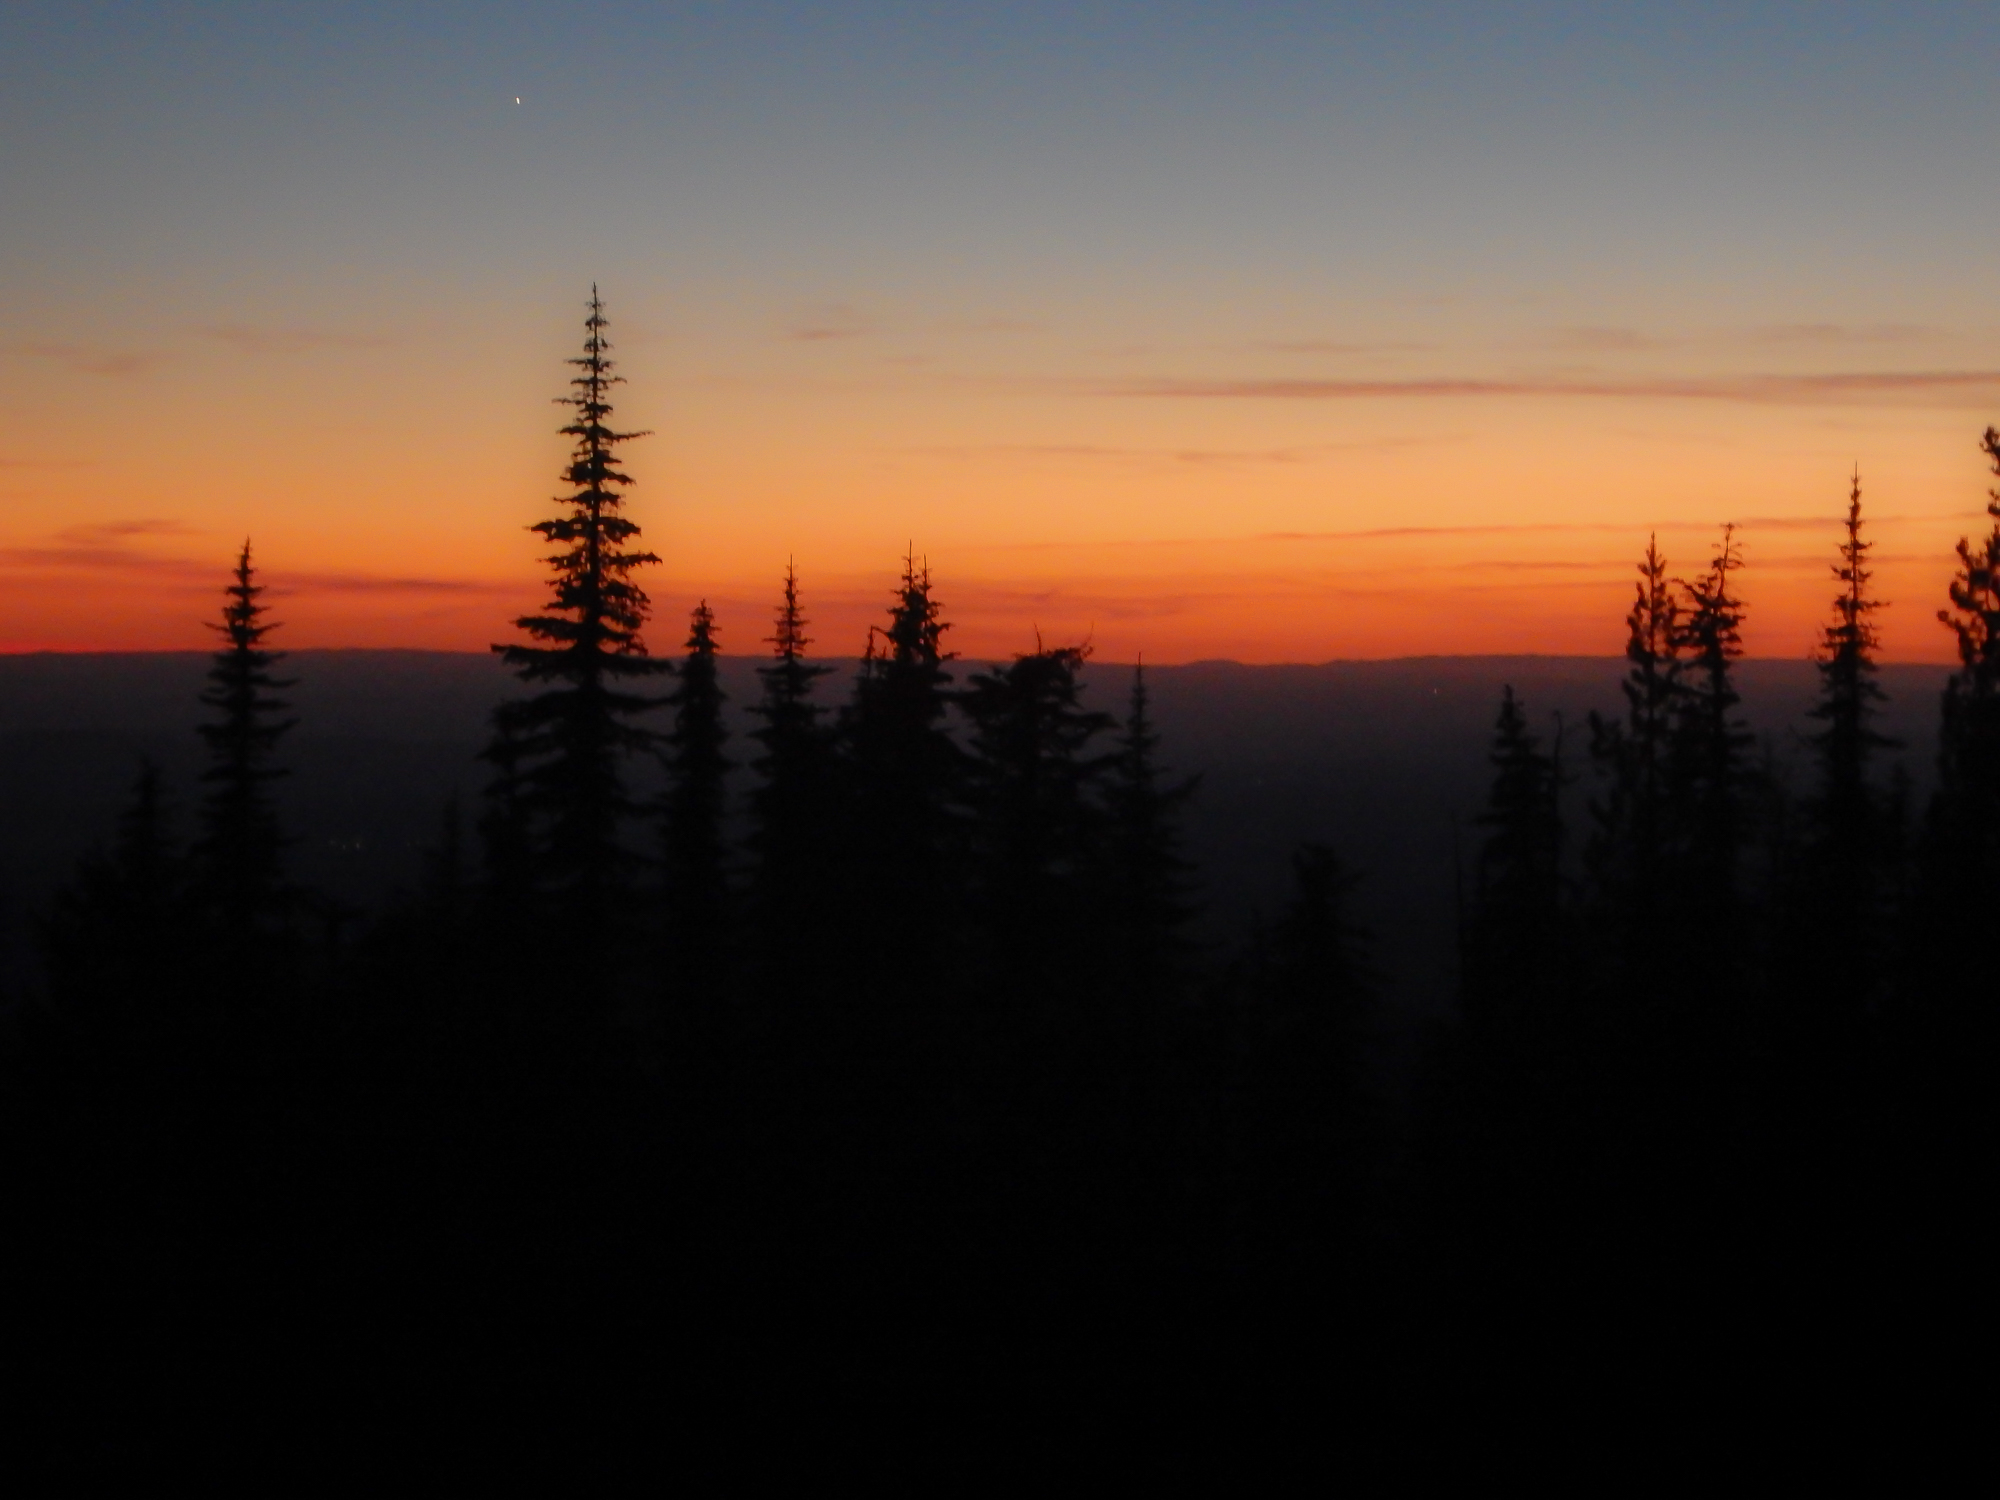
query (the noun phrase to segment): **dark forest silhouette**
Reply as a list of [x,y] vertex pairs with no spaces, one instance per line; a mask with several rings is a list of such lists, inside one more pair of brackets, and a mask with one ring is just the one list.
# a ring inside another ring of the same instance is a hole
[[[715,660],[722,626],[701,602],[677,655],[650,655],[638,526],[623,514],[606,321],[594,291],[564,431],[575,443],[548,540],[551,599],[501,651],[523,690],[494,711],[479,806],[443,808],[422,884],[364,916],[293,885],[270,781],[283,774],[284,681],[247,541],[225,591],[191,828],[155,767],[141,765],[115,833],[40,916],[42,971],[8,1013],[8,1189],[49,1283],[113,1323],[213,1325],[309,1304],[330,1328],[400,1319],[458,1341],[564,1334],[583,1304],[626,1325],[752,1322],[775,1347],[811,1328],[948,1305],[973,1318],[1123,1319],[1135,1339],[1326,1326],[1420,1351],[1537,1308],[1643,1304],[1696,1320],[1757,1301],[1808,1318],[1946,1252],[1969,1208],[1992,1044],[1990,942],[2000,899],[2000,488],[1988,537],[1961,545],[1947,609],[1962,661],[1944,696],[1936,794],[1917,809],[1884,734],[1860,477],[1848,497],[1802,788],[1774,776],[1740,717],[1741,554],[1730,528],[1692,579],[1647,545],[1628,619],[1622,715],[1542,724],[1509,686],[1496,708],[1489,789],[1460,870],[1459,1014],[1432,1038],[1416,1084],[1386,1082],[1375,1040],[1379,979],[1349,909],[1358,873],[1322,844],[1296,849],[1292,900],[1226,952],[1193,936],[1201,889],[1177,825],[1199,782],[1174,775],[1137,667],[1117,713],[1084,700],[1085,645],[1045,646],[976,671],[957,666],[928,564],[911,548],[844,702],[823,701],[800,574],[787,563],[748,741],[730,741]],[[734,834],[727,771],[740,762],[754,778]],[[630,790],[644,758],[665,774],[656,799]],[[2000,430],[1981,445],[2000,477]]]

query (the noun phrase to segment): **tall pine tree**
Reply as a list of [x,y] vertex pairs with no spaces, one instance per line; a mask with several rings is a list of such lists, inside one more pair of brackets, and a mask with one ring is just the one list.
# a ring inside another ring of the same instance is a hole
[[918,564],[913,551],[907,555],[886,629],[874,629],[840,727],[846,795],[842,803],[845,877],[838,898],[849,933],[856,1018],[865,1020],[865,1047],[922,1045],[925,1028],[935,1025],[944,972],[959,933],[964,865],[964,754],[948,732],[952,654],[942,643],[948,629],[927,567]]
[[525,822],[540,885],[564,924],[566,962],[577,991],[587,995],[603,988],[604,945],[622,931],[620,911],[628,895],[634,857],[621,841],[621,826],[633,810],[625,785],[624,757],[652,746],[654,736],[632,720],[658,702],[634,690],[638,682],[668,664],[647,656],[641,634],[650,602],[632,574],[658,557],[632,548],[641,528],[623,513],[622,491],[632,482],[618,467],[617,448],[644,433],[616,431],[609,425],[611,388],[617,384],[601,299],[593,287],[582,355],[567,362],[577,369],[566,403],[573,417],[560,431],[574,440],[561,513],[530,528],[558,548],[545,559],[554,576],[547,612],[515,621],[531,641],[493,647],[539,693],[502,707],[496,727],[512,772],[497,753],[491,757],[509,783],[501,800],[512,800]]
[[763,690],[753,711],[760,724],[751,733],[762,749],[752,764],[760,780],[751,795],[752,844],[757,860],[753,889],[754,951],[772,1000],[799,999],[796,990],[807,973],[824,962],[825,921],[834,853],[834,744],[814,695],[816,682],[832,668],[807,659],[808,637],[795,569],[788,563],[781,603],[776,612],[771,661],[757,669]]
[[169,825],[161,773],[152,761],[144,760],[109,851],[94,852],[83,861],[74,880],[59,892],[40,934],[55,1000],[101,1045],[114,1049],[146,1043],[180,1020],[181,985],[187,974],[185,862]]
[[1177,815],[1196,793],[1199,778],[1170,779],[1158,760],[1160,736],[1152,721],[1149,691],[1142,662],[1135,665],[1126,716],[1105,776],[1103,795],[1108,819],[1106,856],[1114,965],[1128,986],[1155,993],[1169,983],[1185,953],[1184,929],[1195,912],[1188,891],[1192,868],[1182,852]]
[[664,756],[669,780],[663,803],[662,844],[670,1003],[683,1007],[714,1003],[728,944],[729,904],[725,870],[723,829],[728,761],[722,749],[728,735],[721,716],[725,697],[718,678],[716,623],[704,600],[692,611],[685,653],[678,667],[676,687],[666,700],[675,713]]
[[293,684],[272,675],[283,656],[263,644],[276,625],[263,619],[268,609],[257,601],[264,588],[256,583],[250,544],[246,539],[227,589],[221,623],[213,625],[224,641],[215,654],[201,702],[215,713],[213,721],[198,726],[211,762],[200,778],[208,790],[198,809],[198,837],[193,847],[197,886],[204,904],[239,941],[268,934],[282,923],[286,901],[280,860],[285,841],[268,787],[285,772],[271,763],[279,740],[297,721],[280,717],[290,706],[273,695]]
[[788,888],[823,848],[824,834],[819,826],[827,812],[832,743],[813,695],[817,681],[833,669],[807,659],[810,638],[799,597],[796,570],[788,563],[781,603],[776,613],[774,635],[765,641],[773,647],[772,660],[757,669],[763,692],[753,711],[761,724],[751,733],[763,749],[753,763],[761,782],[752,796],[753,840],[760,858],[760,886],[772,892]]
[[1107,757],[1093,753],[1092,741],[1115,726],[1110,716],[1082,707],[1079,674],[1088,649],[1067,647],[1024,653],[1005,667],[973,674],[960,701],[971,724],[970,796],[974,810],[977,899],[989,940],[991,972],[1016,993],[1002,998],[1028,1008],[1045,1001],[1058,1005],[1085,977],[1083,938],[1095,925],[1087,898],[1094,896],[1102,833],[1094,789],[1106,768]]
[[[1965,878],[1981,881],[1985,890],[2000,888],[2000,488],[1992,491],[1987,509],[1995,524],[1977,547],[1964,538],[1957,545],[1958,569],[1949,587],[1950,608],[1939,611],[1939,619],[1953,634],[1961,663],[1946,689],[1940,745],[1940,810],[1953,826],[1939,834],[1965,842]],[[1996,475],[2000,477],[2000,429],[1988,428],[1980,444]]]
[[872,632],[843,727],[855,798],[858,848],[873,866],[868,873],[873,899],[895,906],[907,902],[926,907],[938,897],[958,843],[964,757],[946,729],[952,675],[946,667],[955,655],[942,646],[947,629],[927,566],[921,566],[908,553],[887,628]]
[[1649,539],[1627,624],[1626,673],[1620,684],[1626,708],[1622,720],[1606,720],[1593,711],[1589,719],[1592,758],[1606,786],[1602,796],[1591,805],[1595,825],[1585,859],[1596,884],[1601,915],[1628,944],[1659,915],[1663,889],[1669,881],[1669,850],[1674,842],[1669,777],[1674,716],[1681,697],[1681,611],[1655,538]]
[[[1921,856],[1919,911],[1909,999],[1930,1029],[1927,1046],[1961,1059],[1993,1057],[1994,1009],[1986,997],[1992,966],[1987,934],[2000,910],[2000,487],[1990,491],[1987,511],[1994,524],[1978,544],[1962,538],[1956,548],[1958,567],[1949,587],[1949,606],[1937,615],[1954,636],[1960,662],[1943,695],[1938,758],[1938,786],[1926,819]],[[1996,477],[2000,477],[2000,429],[1988,427],[1979,444]]]
[[1476,865],[1475,909],[1465,946],[1464,996],[1468,1022],[1494,1045],[1515,1046],[1551,1029],[1562,987],[1561,966],[1569,948],[1562,930],[1561,873],[1562,847],[1560,737],[1553,752],[1543,750],[1510,686],[1504,688],[1490,758],[1494,773],[1487,808],[1477,821],[1486,832]]
[[1672,785],[1684,822],[1683,898],[1694,921],[1706,925],[1712,938],[1723,939],[1736,920],[1739,897],[1739,862],[1746,838],[1753,738],[1740,716],[1741,696],[1735,682],[1734,667],[1741,654],[1742,601],[1733,593],[1732,575],[1743,565],[1730,526],[1725,526],[1721,543],[1706,573],[1684,586],[1688,605],[1680,621],[1680,642],[1687,661],[1674,725]]
[[1870,591],[1869,542],[1863,540],[1861,490],[1857,471],[1852,484],[1844,534],[1832,572],[1841,585],[1817,653],[1820,693],[1809,713],[1820,725],[1811,738],[1818,780],[1807,809],[1810,822],[1803,866],[1793,884],[1791,929],[1802,929],[1799,961],[1786,965],[1801,999],[1822,1012],[1822,1022],[1854,1022],[1874,997],[1882,958],[1880,948],[1895,830],[1889,802],[1871,772],[1880,753],[1896,744],[1876,727],[1885,695],[1876,677],[1879,637],[1871,616],[1882,606]]

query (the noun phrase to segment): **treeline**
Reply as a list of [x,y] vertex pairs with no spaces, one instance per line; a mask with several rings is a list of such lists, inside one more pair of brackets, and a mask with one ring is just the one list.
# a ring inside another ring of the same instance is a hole
[[[749,737],[726,733],[715,617],[699,604],[677,656],[649,654],[640,529],[624,514],[605,317],[594,295],[570,397],[568,493],[545,522],[552,595],[501,651],[525,690],[495,712],[479,805],[444,809],[421,889],[352,913],[289,882],[278,806],[287,688],[246,542],[228,588],[201,732],[210,754],[185,843],[158,773],[144,767],[115,834],[42,918],[45,992],[12,1011],[7,1166],[49,1267],[82,1300],[143,1321],[185,1306],[192,1285],[233,1316],[307,1290],[326,1309],[419,1308],[477,1330],[572,1282],[632,1319],[690,1317],[686,1298],[831,1318],[932,1295],[1048,1309],[1233,1306],[1452,1330],[1535,1287],[1647,1294],[1698,1311],[1724,1286],[1793,1301],[1937,1245],[1961,1210],[1989,1038],[1990,928],[2000,905],[2000,491],[1986,540],[1963,544],[1947,610],[1963,663],[1944,699],[1938,790],[1921,810],[1888,762],[1859,479],[1850,497],[1802,786],[1745,729],[1734,680],[1743,616],[1733,535],[1686,580],[1649,546],[1629,617],[1622,713],[1542,733],[1510,688],[1497,709],[1490,798],[1460,880],[1460,1015],[1394,1083],[1375,1043],[1379,981],[1346,908],[1356,875],[1323,845],[1297,849],[1292,903],[1226,953],[1191,936],[1201,893],[1177,829],[1196,782],[1168,770],[1137,668],[1115,715],[1084,702],[1084,646],[1043,647],[982,671],[955,667],[942,605],[913,551],[843,702],[827,702],[797,575],[787,568]],[[665,791],[641,799],[632,770],[657,757]],[[740,820],[725,793],[738,762],[754,776]]]

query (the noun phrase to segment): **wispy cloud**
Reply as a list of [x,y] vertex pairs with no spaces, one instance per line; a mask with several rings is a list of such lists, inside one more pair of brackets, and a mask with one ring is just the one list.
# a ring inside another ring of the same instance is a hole
[[81,373],[114,378],[144,375],[166,363],[168,356],[157,351],[108,348],[104,346],[40,341],[24,341],[5,346],[5,352],[22,356],[58,361]]
[[1433,377],[1390,380],[1352,380],[1296,378],[1142,378],[1096,382],[1092,388],[1103,395],[1140,398],[1319,401],[1403,399],[1582,398],[1686,400],[1756,404],[1843,404],[1897,397],[1974,399],[1983,402],[2000,397],[2000,370],[1946,371],[1840,373],[1836,374],[1610,378],[1561,376],[1500,378]]
[[[1253,540],[1275,542],[1360,541],[1413,538],[1540,534],[1615,534],[1633,536],[1651,533],[1669,534],[1690,532],[1713,533],[1728,523],[1741,532],[1794,531],[1834,531],[1844,524],[1841,517],[1751,517],[1707,521],[1682,519],[1664,521],[1508,523],[1429,526],[1420,525],[1348,530],[1270,532],[1258,534]],[[1870,516],[1867,523],[1871,528],[1901,524],[1966,520],[1985,514],[1976,510],[1932,515]]]
[[1634,352],[1667,347],[1667,341],[1628,327],[1589,325],[1563,327],[1555,331],[1549,341],[1555,347],[1568,350],[1602,353]]
[[301,326],[271,326],[237,322],[202,326],[197,331],[204,336],[249,355],[278,355],[299,353],[326,348],[357,349],[385,347],[394,341],[384,336]]
[[793,320],[786,330],[786,338],[799,342],[819,342],[850,339],[864,336],[873,330],[873,321],[854,308],[841,304],[807,310]]
[[[1836,532],[1844,523],[1837,514],[1823,517],[1720,517],[1714,520],[1685,519],[1591,522],[1493,523],[1454,525],[1408,525],[1372,528],[1280,531],[1233,535],[1134,538],[1110,537],[1081,541],[996,542],[964,546],[960,550],[973,553],[1058,552],[1183,548],[1209,551],[1236,546],[1275,543],[1361,543],[1402,540],[1471,537],[1599,535],[1641,538],[1654,532],[1664,536],[1693,533],[1710,539],[1727,523],[1741,532]],[[1870,529],[1897,527],[1901,525],[1979,520],[1985,516],[1983,509],[1947,513],[1869,516]]]
[[1767,344],[1820,345],[1903,343],[1941,336],[1943,330],[1925,325],[1900,323],[1857,325],[1826,323],[1788,323],[1757,326],[1747,330],[1745,336],[1750,341]]
[[[145,574],[164,579],[221,586],[230,560],[224,554],[198,559],[150,552],[129,544],[140,539],[200,535],[193,529],[172,519],[144,518],[79,524],[57,533],[49,544],[0,547],[0,568],[22,571]],[[392,595],[501,596],[520,592],[519,581],[411,576],[386,576],[344,571],[296,571],[263,569],[260,576],[275,597],[317,593]]]
[[910,447],[905,452],[962,459],[1019,458],[1198,468],[1228,468],[1302,464],[1331,453],[1381,451],[1431,445],[1451,439],[1426,436],[1400,436],[1341,443],[1328,443],[1255,449],[1145,448],[1090,444],[1000,444]]
[[78,523],[57,533],[49,544],[0,547],[0,567],[23,572],[142,574],[166,581],[219,583],[227,567],[222,558],[198,560],[150,552],[130,544],[143,538],[192,536],[199,534],[176,519],[154,517]]
[[420,577],[386,577],[358,573],[314,572],[275,575],[273,582],[280,585],[274,592],[308,593],[319,592],[373,594],[513,595],[522,592],[522,581]]
[[1441,346],[1431,343],[1392,341],[1348,341],[1325,339],[1302,338],[1254,341],[1244,347],[1277,353],[1311,355],[1327,354],[1348,355],[1368,355],[1389,353],[1432,352]]
[[142,573],[196,580],[220,579],[226,570],[224,564],[160,556],[129,549],[116,544],[69,543],[50,546],[19,546],[0,548],[0,567],[21,571]]
[[66,529],[58,534],[58,539],[67,545],[81,547],[115,545],[129,538],[155,536],[183,536],[199,534],[179,521],[157,517],[80,524]]
[[1018,334],[1044,331],[1047,325],[1033,320],[1000,316],[972,320],[962,325],[965,331],[980,333]]

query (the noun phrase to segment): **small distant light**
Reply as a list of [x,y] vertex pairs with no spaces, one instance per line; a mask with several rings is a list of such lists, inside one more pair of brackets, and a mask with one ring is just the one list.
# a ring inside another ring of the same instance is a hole
[[521,105],[522,101],[520,96],[516,96],[514,101],[517,105]]

